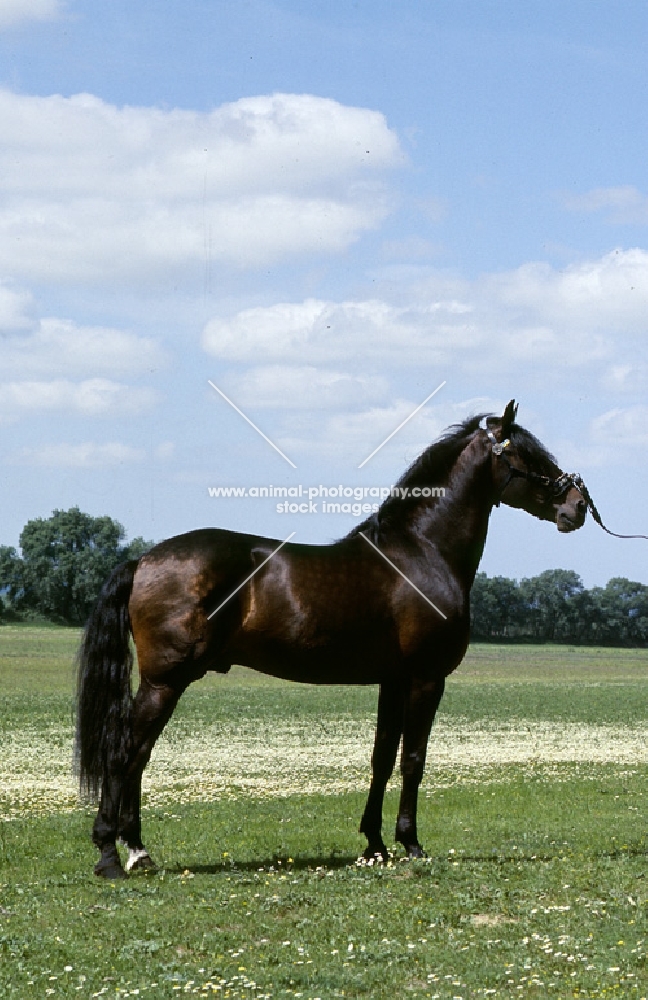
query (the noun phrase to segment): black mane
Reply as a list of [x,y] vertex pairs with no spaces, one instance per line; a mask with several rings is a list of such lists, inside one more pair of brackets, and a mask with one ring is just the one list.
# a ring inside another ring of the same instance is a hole
[[555,458],[532,433],[518,425],[513,424],[510,431],[510,439],[514,449],[530,470],[539,474],[548,476],[553,479],[562,474]]
[[[441,486],[445,483],[450,472],[457,459],[485,418],[488,424],[500,422],[495,415],[482,413],[450,426],[439,440],[430,445],[412,464],[396,483],[396,487]],[[555,478],[562,473],[555,459],[534,435],[519,425],[512,424],[509,434],[512,446],[530,471]],[[381,528],[401,525],[406,521],[409,510],[421,500],[416,497],[398,497],[390,496],[383,501],[378,511],[352,529],[346,537],[351,537],[361,532],[367,533],[372,540],[376,541]]]

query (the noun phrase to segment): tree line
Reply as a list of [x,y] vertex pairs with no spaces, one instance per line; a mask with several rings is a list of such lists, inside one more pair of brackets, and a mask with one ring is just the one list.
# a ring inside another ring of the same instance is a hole
[[604,587],[596,586],[586,590],[579,575],[572,570],[554,569],[520,581],[498,576],[490,578],[484,573],[477,574],[471,595],[471,637],[478,641],[556,642],[574,644],[644,647],[648,646],[648,586],[621,577],[610,579]]
[[[648,586],[622,578],[613,578],[603,587],[585,588],[577,572],[555,568],[521,581],[478,573],[471,594],[471,637],[477,641],[543,642],[648,647]],[[69,510],[55,510],[50,518],[28,520],[20,536],[20,555],[14,547],[0,546],[0,621],[39,618],[72,625],[84,624],[103,584],[115,566],[126,559],[138,558],[154,544],[139,537],[126,544],[124,527],[108,516],[93,517],[74,507]]]
[[126,544],[124,526],[107,516],[93,517],[74,507],[69,510],[55,510],[50,518],[29,520],[24,527],[19,540],[21,555],[12,547],[0,545],[0,621],[41,618],[65,624],[78,625],[84,624],[105,581],[115,566],[127,559],[138,558],[153,544],[139,537]]

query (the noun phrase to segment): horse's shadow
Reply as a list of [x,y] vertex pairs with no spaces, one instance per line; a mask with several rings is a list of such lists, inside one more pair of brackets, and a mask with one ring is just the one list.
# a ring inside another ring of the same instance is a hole
[[222,874],[230,871],[253,872],[267,872],[272,870],[277,873],[286,873],[301,871],[336,870],[355,865],[358,855],[336,855],[323,857],[300,857],[288,862],[287,858],[279,858],[275,856],[270,858],[261,858],[251,861],[235,861],[224,860],[220,862],[211,864],[198,863],[194,864],[190,860],[186,863],[163,866],[165,871],[170,874],[183,874],[187,872],[194,874]]
[[[176,864],[168,866],[161,866],[168,874],[181,875],[187,873],[195,875],[216,875],[232,871],[241,872],[270,872],[288,874],[292,872],[310,872],[314,874],[356,866],[358,861],[358,856],[349,854],[321,857],[302,857],[291,860],[274,856],[269,858],[238,862],[227,860],[212,864],[196,863]],[[497,866],[509,863],[532,865],[562,859],[562,854],[547,852],[531,856],[511,854],[476,854],[447,857],[447,855],[430,856],[416,860],[435,864],[459,861],[465,863],[490,863]],[[598,852],[593,856],[603,859],[618,859],[623,856],[630,857],[646,857],[647,852],[645,845],[616,850]],[[411,860],[401,855],[393,855],[391,862],[405,862]],[[376,869],[384,868],[383,864],[375,864]],[[643,878],[643,874],[637,877]]]

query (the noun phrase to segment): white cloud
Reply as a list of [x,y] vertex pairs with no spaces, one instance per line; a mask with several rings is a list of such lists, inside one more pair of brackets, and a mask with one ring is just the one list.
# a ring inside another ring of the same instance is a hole
[[[29,376],[64,376],[71,377],[87,375],[102,376],[132,376],[161,367],[167,363],[166,353],[155,341],[112,328],[79,326],[71,322],[54,318],[45,318],[25,335],[7,337],[0,341],[0,365],[4,375]],[[0,289],[0,330],[2,311],[2,289]],[[12,332],[18,327],[14,321]]]
[[23,22],[52,20],[58,17],[63,8],[63,4],[58,0],[0,0],[0,30],[18,25]]
[[80,326],[72,322],[55,318],[36,319],[33,315],[32,300],[28,293],[0,286],[0,424],[10,423],[27,415],[72,414],[82,418],[133,415],[152,407],[156,394],[149,388],[128,385],[107,377],[130,378],[153,370],[167,364],[167,354],[154,340],[111,328]]
[[427,361],[441,360],[466,343],[472,344],[472,324],[468,321],[470,308],[452,300],[396,307],[379,300],[336,303],[310,299],[300,303],[284,303],[244,310],[229,320],[214,319],[205,327],[202,346],[212,355],[233,361],[266,360],[288,360],[318,362],[369,357],[373,360],[393,360],[404,365],[415,363],[411,351],[421,351]]
[[585,436],[577,441],[566,439],[560,440],[558,453],[564,462],[563,468],[583,470],[605,468],[616,465],[622,464],[628,468],[643,468],[648,454],[648,407],[644,403],[626,407],[616,407],[608,410],[591,420]]
[[482,282],[481,296],[498,311],[507,313],[509,321],[518,321],[520,325],[539,324],[559,335],[573,331],[579,332],[606,333],[620,331],[645,332],[648,327],[648,252],[635,248],[628,250],[617,249],[598,259],[573,264],[559,271],[544,263],[530,263],[510,272],[485,278]]
[[[351,472],[398,427],[414,411],[422,400],[400,398],[387,405],[371,407],[356,413],[343,412],[330,414],[324,421],[320,416],[304,415],[298,432],[283,434],[279,443],[289,454],[335,461],[338,468],[346,464]],[[448,400],[436,404],[430,403],[417,413],[364,467],[368,471],[396,464],[402,471],[452,424],[481,412],[503,412],[504,402],[486,397],[481,397],[455,402]]]
[[243,374],[229,376],[227,386],[238,405],[248,407],[279,407],[283,409],[323,409],[336,407],[354,410],[388,398],[389,388],[387,379],[379,376],[356,376],[341,372],[309,366],[293,367],[277,365],[253,368]]
[[[336,302],[311,299],[300,303],[282,303],[243,311],[229,319],[212,319],[203,332],[204,349],[232,366],[266,363],[265,378],[269,384],[278,371],[275,395],[270,384],[265,389],[266,404],[286,408],[286,388],[301,370],[317,365],[348,372],[350,377],[385,372],[415,373],[419,385],[423,373],[431,391],[443,378],[448,380],[447,398],[428,406],[373,459],[371,468],[388,468],[409,463],[453,421],[478,411],[500,411],[506,400],[471,400],[455,409],[450,401],[467,374],[474,384],[501,388],[506,382],[524,397],[525,386],[550,396],[560,387],[578,395],[584,376],[590,391],[623,393],[628,402],[645,387],[648,369],[645,362],[648,328],[648,252],[623,249],[557,270],[544,263],[529,264],[506,273],[485,275],[469,282],[432,269],[402,294],[399,306],[382,299]],[[321,460],[358,464],[408,415],[421,399],[398,399],[387,405],[383,398],[368,401],[359,412],[332,402],[326,418],[306,412],[285,417],[278,444],[300,464],[316,455]],[[604,412],[578,444],[568,441],[557,442],[556,453],[565,467],[585,469],[626,460],[632,447],[644,453],[648,437],[648,408],[642,405]],[[521,421],[541,434],[543,429],[527,414]],[[284,370],[292,365],[293,377]]]
[[141,462],[145,457],[145,451],[120,443],[99,444],[87,442],[78,444],[61,443],[35,448],[23,448],[13,460],[25,464],[53,467],[82,468],[95,468],[112,466],[128,463]]
[[572,265],[559,272],[546,263],[529,264],[509,272],[483,276],[470,283],[433,271],[408,291],[409,305],[395,305],[380,299],[340,302],[310,299],[300,303],[282,303],[245,310],[228,319],[214,318],[203,330],[203,346],[207,352],[228,362],[308,365],[344,362],[354,368],[388,364],[402,368],[427,368],[444,378],[449,369],[476,372],[505,368],[517,374],[546,372],[550,381],[567,378],[570,370],[623,364],[623,345],[632,354],[632,345],[645,339],[648,328],[648,253],[639,249],[613,251],[601,258]]
[[610,188],[597,188],[580,195],[565,197],[564,202],[566,208],[571,211],[587,213],[605,211],[609,212],[609,221],[616,224],[648,224],[648,196],[643,194],[634,186],[627,185]]
[[5,423],[22,416],[47,412],[67,412],[87,417],[133,415],[147,409],[154,403],[155,395],[151,389],[123,385],[106,379],[96,378],[76,383],[65,380],[8,382],[0,384],[0,417]]
[[[563,438],[559,440],[554,450],[560,462],[563,471],[585,473],[590,470],[608,466],[614,462],[615,456],[611,449],[607,446],[588,440],[583,441]],[[587,483],[587,476],[584,477]]]
[[31,329],[34,321],[31,317],[31,296],[27,292],[10,288],[0,285],[0,334],[12,333]]
[[380,222],[389,208],[380,175],[403,161],[397,140],[381,114],[309,95],[278,94],[243,99],[208,112],[112,106],[91,95],[33,97],[4,91],[0,93],[0,125],[4,145],[0,157],[0,268],[12,276],[48,282],[162,279],[169,271],[211,262],[254,268],[290,255],[339,251]]
[[600,442],[604,445],[610,445],[626,449],[643,448],[648,444],[648,406],[644,404],[640,404],[624,408],[615,408],[604,413],[595,419],[591,426],[591,433],[594,440]]
[[645,392],[648,387],[648,364],[640,361],[634,361],[621,364],[613,364],[603,377],[603,385],[607,390],[617,393],[624,393]]

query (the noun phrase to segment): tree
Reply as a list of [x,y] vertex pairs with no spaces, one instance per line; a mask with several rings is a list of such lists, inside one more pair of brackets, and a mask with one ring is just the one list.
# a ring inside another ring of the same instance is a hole
[[20,571],[21,567],[21,561],[14,547],[0,546],[0,618],[4,613],[6,605],[11,605],[14,601],[17,593],[21,587]]
[[151,541],[145,540],[142,536],[137,536],[130,542],[122,552],[122,560],[131,560],[136,559],[138,560],[155,544]]
[[599,643],[609,645],[620,645],[642,646],[648,644],[648,586],[622,578],[612,578],[604,588],[596,587],[590,592],[593,606],[592,631]]
[[574,598],[584,590],[582,580],[575,571],[556,569],[546,571],[533,578],[523,579],[520,584],[520,592],[527,606],[528,628],[534,638],[541,640],[568,639],[576,624],[577,613]]
[[516,640],[553,641],[586,644],[644,647],[648,646],[648,586],[622,578],[613,578],[603,587],[584,588],[581,579],[575,572],[566,570],[549,570],[535,577],[518,582],[502,577],[488,578],[485,573],[477,573],[471,594],[471,636],[479,641],[506,638]]
[[[31,609],[47,617],[75,624],[84,623],[104,582],[114,567],[127,558],[138,557],[150,546],[139,537],[128,546],[123,545],[125,533],[123,526],[108,516],[94,518],[74,507],[67,511],[55,510],[50,518],[30,520],[25,526],[20,537],[22,556],[19,566],[14,566],[12,603],[19,609]],[[11,563],[10,553],[6,558]]]
[[485,638],[510,637],[516,634],[522,619],[523,604],[517,581],[499,576],[490,578],[484,573],[477,573],[471,593],[471,633],[474,638]]

